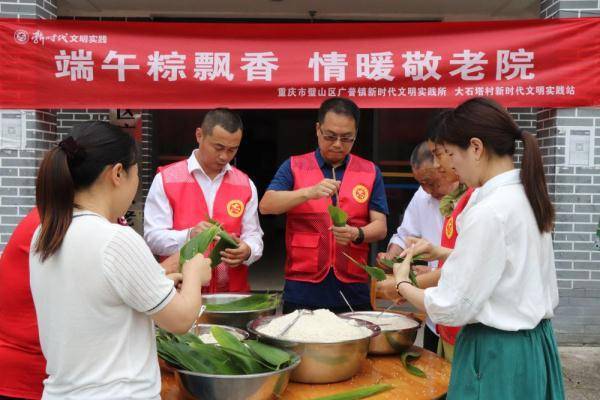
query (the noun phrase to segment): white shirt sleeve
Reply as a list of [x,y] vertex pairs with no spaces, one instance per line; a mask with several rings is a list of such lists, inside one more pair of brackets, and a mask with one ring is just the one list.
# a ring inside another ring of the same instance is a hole
[[173,212],[164,189],[161,173],[158,173],[154,178],[147,196],[144,208],[144,238],[153,253],[157,255],[166,256],[172,255],[176,252],[184,245],[189,229],[179,230],[173,230]]
[[454,249],[444,264],[439,282],[436,287],[426,289],[424,302],[428,316],[436,323],[451,326],[461,326],[471,322],[482,309],[496,288],[505,270],[507,259],[507,246],[504,225],[499,216],[495,214],[488,208],[483,207],[466,215]]
[[251,193],[251,198],[246,205],[242,219],[242,226],[240,239],[247,243],[251,250],[251,254],[245,264],[250,265],[262,257],[263,249],[263,232],[260,226],[258,211],[258,199],[257,190],[253,182],[250,179]]
[[123,302],[137,311],[151,315],[163,309],[172,299],[176,293],[173,281],[166,277],[164,270],[156,261],[141,237],[129,227],[119,227],[112,239],[108,242],[104,251],[103,264],[104,276]]
[[392,236],[389,242],[388,247],[392,244],[395,244],[404,249],[406,248],[405,239],[409,236],[421,237],[422,235],[420,228],[419,205],[419,192],[416,192],[406,208],[401,225],[397,228],[397,232]]

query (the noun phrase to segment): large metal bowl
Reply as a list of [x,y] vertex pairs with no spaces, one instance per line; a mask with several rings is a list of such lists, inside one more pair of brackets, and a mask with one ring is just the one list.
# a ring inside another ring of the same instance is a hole
[[181,370],[175,370],[175,374],[176,380],[182,391],[193,398],[203,400],[263,400],[278,399],[285,390],[289,382],[290,374],[300,363],[299,357],[296,361],[286,368],[280,370],[265,373],[244,375],[218,375],[199,373]]
[[269,316],[256,319],[248,324],[247,329],[251,334],[256,335],[259,340],[277,347],[292,351],[301,357],[300,366],[291,372],[290,380],[303,383],[331,383],[343,381],[351,378],[359,372],[362,362],[366,359],[370,338],[378,334],[380,330],[378,326],[366,321],[354,319],[357,325],[366,327],[373,331],[371,335],[363,338],[332,343],[304,342],[297,342],[265,335],[257,330],[261,326],[270,322],[276,316]]
[[[198,323],[223,325],[235,327],[244,330],[249,322],[257,318],[275,314],[277,306],[275,306],[270,308],[258,310],[246,311],[205,311],[198,320]],[[221,304],[229,302],[251,296],[250,294],[220,293],[216,293],[214,294],[210,294],[202,295],[203,304]]]
[[[372,337],[369,346],[369,354],[381,355],[402,353],[414,344],[418,331],[421,325],[420,321],[400,313],[386,312],[381,316],[401,316],[412,320],[416,323],[415,327],[403,329],[388,329],[385,325],[379,326],[381,330],[379,334]],[[341,314],[339,315],[360,319],[361,315],[375,317],[381,313],[378,311],[358,311]]]

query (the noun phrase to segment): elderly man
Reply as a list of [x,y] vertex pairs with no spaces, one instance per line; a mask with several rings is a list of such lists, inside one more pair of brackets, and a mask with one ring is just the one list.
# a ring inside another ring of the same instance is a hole
[[[455,175],[446,173],[435,167],[433,153],[429,150],[427,142],[423,142],[416,146],[411,155],[410,161],[414,177],[420,185],[406,209],[402,222],[388,244],[387,252],[378,254],[378,258],[390,259],[399,255],[406,247],[406,238],[411,237],[421,237],[436,245],[440,245],[444,217],[440,211],[440,200],[458,187],[459,183]],[[427,329],[425,330],[424,347],[432,351],[437,352],[437,336],[435,326],[431,320],[427,319]],[[437,268],[437,261],[428,263],[430,268]]]
[[[318,113],[318,121],[315,126],[318,143],[318,150],[303,155],[293,156],[281,165],[260,203],[260,211],[265,214],[287,214],[284,302],[284,313],[303,308],[307,309],[328,308],[335,312],[349,311],[341,294],[345,296],[355,310],[370,309],[368,277],[364,270],[350,262],[342,253],[346,253],[359,260],[368,259],[369,243],[382,239],[386,234],[386,216],[388,210],[381,172],[373,163],[350,153],[357,134],[359,119],[359,108],[351,101],[344,98],[332,98],[323,102]],[[328,213],[328,205],[339,205],[349,216],[347,223],[344,227],[334,227]]]
[[263,250],[262,231],[259,224],[257,191],[254,184],[245,173],[230,165],[240,146],[243,127],[240,117],[229,109],[219,108],[208,112],[196,133],[198,147],[189,158],[160,168],[152,183],[145,205],[144,237],[154,254],[164,257],[177,252],[189,238],[193,237],[208,227],[208,217],[219,221],[238,243],[238,247],[222,252],[222,264],[215,266],[208,292],[245,292],[250,290],[247,279],[248,266],[260,258]]

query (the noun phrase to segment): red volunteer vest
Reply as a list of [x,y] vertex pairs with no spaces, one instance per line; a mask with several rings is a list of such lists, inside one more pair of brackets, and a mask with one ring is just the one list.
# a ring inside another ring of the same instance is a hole
[[[316,200],[310,200],[288,211],[286,226],[286,250],[285,279],[315,283],[321,282],[332,267],[337,278],[344,283],[368,282],[368,276],[364,270],[350,262],[342,253],[345,252],[359,261],[367,260],[369,245],[365,243],[357,245],[351,242],[348,246],[340,246],[335,242],[333,234],[329,229],[333,224],[326,208],[333,203],[330,197]],[[376,175],[374,163],[350,154],[338,195],[338,204],[348,215],[348,225],[363,227],[369,222],[369,203]],[[323,180],[324,176],[319,166],[314,151],[303,155],[291,157],[291,168],[294,179],[294,190],[312,186]]]
[[[202,221],[206,220],[209,215],[208,209],[204,195],[196,180],[188,170],[187,159],[159,168],[162,175],[164,189],[173,211],[173,229],[180,230],[192,227]],[[252,195],[250,181],[247,175],[234,167],[226,173],[218,190],[214,201],[212,217],[223,224],[224,229],[239,236],[241,234],[242,220],[244,210]],[[214,293],[218,291],[241,292],[248,292],[250,288],[247,280],[248,268],[245,264],[234,268],[227,268],[228,284],[224,287],[218,287],[216,279],[212,279],[208,289],[209,293]],[[216,269],[213,269],[213,278],[215,278]]]
[[46,377],[45,369],[46,361],[42,353],[39,341],[37,319],[30,288],[29,273],[29,260],[30,246],[34,232],[40,223],[38,211],[35,207],[18,225],[11,236],[0,259],[0,280],[3,284],[0,295],[0,397],[4,396],[20,398],[41,398],[43,390],[43,381]]
[[[456,227],[456,219],[464,209],[468,202],[474,190],[473,188],[468,188],[467,190],[458,201],[451,215],[445,219],[442,232],[441,246],[452,249],[454,248],[458,233]],[[457,336],[462,327],[453,327],[441,325],[436,325],[436,329],[441,338],[448,343],[454,345]],[[438,264],[438,268],[442,268],[444,262],[440,260]]]

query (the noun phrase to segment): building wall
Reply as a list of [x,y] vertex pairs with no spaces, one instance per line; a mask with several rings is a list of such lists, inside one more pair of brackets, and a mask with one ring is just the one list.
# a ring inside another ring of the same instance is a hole
[[[51,110],[16,110],[25,114],[26,125],[25,129],[26,143],[23,149],[17,150],[0,149],[0,251],[3,249],[16,225],[31,209],[35,203],[35,178],[38,166],[44,153],[57,140],[56,127],[56,114]],[[56,0],[19,1],[15,0],[1,0],[0,5],[0,18],[47,19],[56,19],[57,9]]]
[[[564,344],[600,344],[600,261],[600,252],[593,247],[596,227],[600,218],[600,108],[574,108],[570,109],[540,109],[537,114],[537,132],[543,154],[549,188],[557,212],[554,239],[555,255],[560,296],[560,302],[554,321],[554,325],[559,343]],[[590,129],[593,136],[594,158],[592,167],[576,167],[567,165],[567,136],[566,132],[568,128]],[[541,2],[541,17],[546,18],[567,18],[600,16],[600,5],[598,0],[576,1],[568,1],[546,0]]]
[[[600,276],[600,252],[593,248],[594,232],[600,216],[600,108],[552,109],[514,108],[509,110],[521,128],[537,134],[543,156],[550,193],[557,211],[556,229],[553,236],[560,294],[560,303],[554,323],[559,342],[563,344],[600,344]],[[76,123],[93,119],[108,119],[108,110],[27,110],[25,114],[27,144],[24,150],[0,150],[0,250],[4,247],[14,227],[35,203],[34,178],[42,155]],[[574,167],[566,165],[566,131],[568,127],[590,128],[594,137],[594,165],[590,167]],[[540,2],[540,18],[592,17],[600,15],[600,0],[545,0]],[[0,17],[37,18],[56,18],[58,12],[55,0],[0,0]],[[140,162],[141,178],[141,201],[134,206],[138,223],[142,217],[141,209],[154,173],[152,161],[152,115],[144,111]],[[520,165],[521,155],[519,150],[515,156],[516,163]]]

